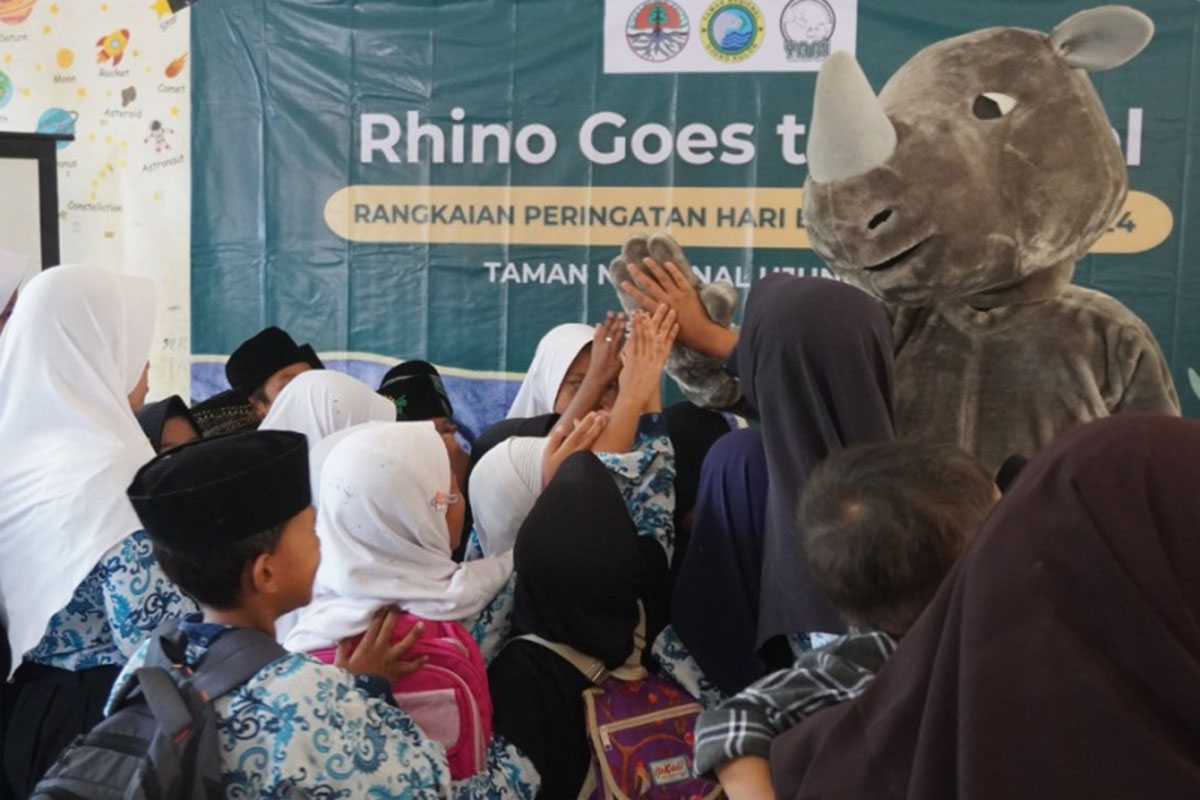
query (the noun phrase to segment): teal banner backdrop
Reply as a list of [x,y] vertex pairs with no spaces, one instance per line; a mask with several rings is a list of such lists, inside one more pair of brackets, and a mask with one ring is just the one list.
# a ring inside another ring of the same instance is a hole
[[[399,359],[424,358],[445,368],[448,387],[473,429],[502,415],[542,333],[562,321],[595,321],[618,304],[605,267],[629,234],[670,228],[705,278],[731,280],[743,291],[768,272],[822,273],[799,218],[806,137],[816,70],[831,48],[854,51],[876,89],[917,50],[939,39],[986,26],[1010,25],[1047,30],[1090,2],[936,0],[905,4],[876,0],[678,0],[674,2],[526,0],[270,0],[207,0],[192,7],[194,196],[192,217],[193,395],[201,398],[223,387],[222,357],[263,326],[277,323],[345,369],[372,381]],[[1200,283],[1200,183],[1192,173],[1200,147],[1200,5],[1192,0],[1136,0],[1158,27],[1149,49],[1123,67],[1093,76],[1129,166],[1131,195],[1120,221],[1080,264],[1074,280],[1116,296],[1150,324],[1170,361],[1186,414],[1200,415]]]

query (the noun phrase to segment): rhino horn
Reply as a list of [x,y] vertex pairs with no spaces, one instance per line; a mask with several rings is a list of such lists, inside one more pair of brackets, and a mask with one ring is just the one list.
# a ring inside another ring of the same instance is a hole
[[838,51],[831,55],[823,65],[817,77],[810,133],[807,148],[807,160],[811,177],[822,182],[841,180],[863,174],[885,163],[895,150],[897,141],[896,132],[857,61],[849,53]]

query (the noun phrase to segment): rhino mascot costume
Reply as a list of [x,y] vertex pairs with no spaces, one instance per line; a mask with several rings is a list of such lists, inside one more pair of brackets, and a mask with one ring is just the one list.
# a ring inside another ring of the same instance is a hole
[[[888,303],[893,320],[898,431],[905,437],[958,443],[993,468],[1014,452],[1030,456],[1076,424],[1121,412],[1180,413],[1167,362],[1147,325],[1112,296],[1069,284],[1076,263],[1116,219],[1128,189],[1124,161],[1088,72],[1117,67],[1145,48],[1154,30],[1149,17],[1129,7],[1107,6],[1077,13],[1049,32],[991,27],[925,47],[897,71],[876,97],[854,58],[842,52],[831,55],[818,76],[808,148],[809,175],[805,185],[804,218],[814,249],[839,276]],[[703,404],[730,396],[728,382],[712,377],[712,366],[692,357],[680,383],[692,399]],[[628,259],[646,248],[645,240],[632,240],[614,266],[618,281]]]

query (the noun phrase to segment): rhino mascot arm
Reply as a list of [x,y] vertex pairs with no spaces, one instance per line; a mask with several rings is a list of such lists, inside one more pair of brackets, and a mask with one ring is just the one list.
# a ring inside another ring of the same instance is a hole
[[1111,413],[1132,412],[1180,415],[1180,407],[1168,365],[1156,340],[1149,328],[1140,319],[1122,328],[1118,335],[1118,345],[1111,350],[1112,360],[1110,367],[1120,378],[1122,392],[1110,409]]

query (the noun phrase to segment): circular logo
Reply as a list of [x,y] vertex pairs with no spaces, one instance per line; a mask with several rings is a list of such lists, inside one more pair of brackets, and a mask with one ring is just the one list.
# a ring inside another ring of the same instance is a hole
[[783,35],[786,58],[792,61],[819,60],[827,58],[830,52],[830,44],[836,25],[836,16],[832,7],[826,0],[790,0],[783,9],[780,20],[780,27]]
[[765,30],[763,17],[757,5],[751,0],[717,0],[708,7],[702,18],[704,48],[716,59],[727,62],[741,61],[753,54],[761,43]]
[[14,93],[12,81],[6,73],[0,71],[0,110],[8,105],[12,98]]
[[669,1],[646,0],[634,8],[626,23],[626,36],[628,45],[634,54],[647,61],[662,62],[673,58],[681,52],[687,43],[690,32],[690,23],[684,10],[674,2]]

